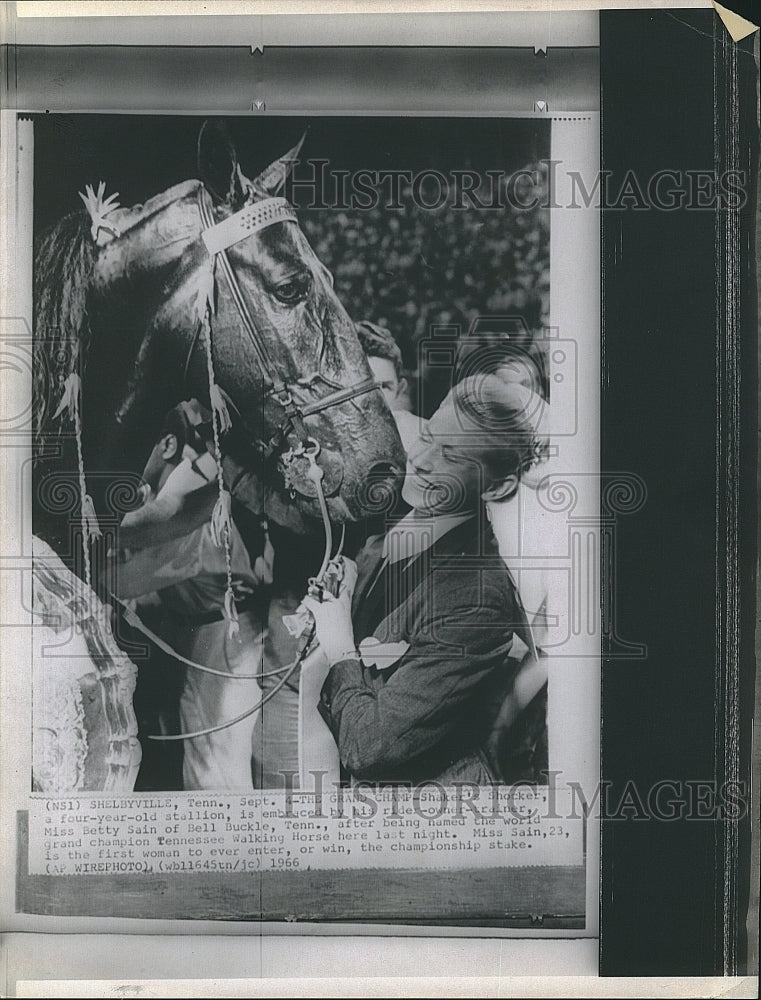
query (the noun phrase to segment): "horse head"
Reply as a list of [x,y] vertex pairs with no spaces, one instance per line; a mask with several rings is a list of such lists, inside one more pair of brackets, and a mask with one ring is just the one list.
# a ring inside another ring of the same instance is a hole
[[392,478],[404,468],[404,457],[394,420],[374,382],[351,320],[335,294],[330,274],[317,258],[281,193],[301,144],[251,179],[243,175],[233,144],[223,130],[207,123],[199,134],[199,181],[186,181],[138,206],[109,210],[106,226],[97,231],[87,294],[87,355],[79,360],[83,370],[83,429],[91,458],[101,468],[114,468],[118,459],[137,469],[149,452],[165,412],[178,401],[194,397],[212,405],[222,399],[233,428],[221,438],[225,478],[232,493],[257,512],[264,511],[285,526],[301,532],[320,513],[314,470],[316,464],[332,520],[353,521],[367,513]]

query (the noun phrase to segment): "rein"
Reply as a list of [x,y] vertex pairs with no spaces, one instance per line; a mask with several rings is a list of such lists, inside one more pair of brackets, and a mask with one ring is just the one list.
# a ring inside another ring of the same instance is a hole
[[[166,652],[187,665],[199,670],[216,674],[228,680],[245,679],[255,679],[260,680],[272,676],[283,675],[272,689],[266,694],[262,694],[257,702],[238,716],[217,725],[190,733],[148,735],[149,739],[160,742],[172,742],[203,737],[230,727],[250,717],[258,711],[282,689],[313,650],[316,628],[310,614],[310,621],[304,621],[301,637],[306,637],[302,648],[295,660],[284,667],[269,671],[263,671],[254,675],[246,674],[228,674],[208,668],[181,657],[152,633],[144,627],[137,616],[127,620],[154,641]],[[325,579],[332,573],[336,579],[340,579],[343,571],[340,562],[345,536],[344,528],[336,555],[324,563],[317,578],[309,579],[309,591],[314,594],[321,592],[323,584],[316,582]]]

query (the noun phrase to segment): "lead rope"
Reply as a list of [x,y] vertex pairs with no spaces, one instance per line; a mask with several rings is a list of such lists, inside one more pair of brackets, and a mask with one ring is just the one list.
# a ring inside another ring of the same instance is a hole
[[287,667],[259,675],[263,677],[282,672],[283,676],[271,691],[261,696],[257,703],[236,717],[227,721],[208,728],[190,733],[186,733],[166,735],[151,735],[147,738],[155,741],[168,742],[203,737],[228,728],[245,720],[258,711],[280,691],[303,661],[311,649],[315,630],[313,626],[305,645],[298,657]]

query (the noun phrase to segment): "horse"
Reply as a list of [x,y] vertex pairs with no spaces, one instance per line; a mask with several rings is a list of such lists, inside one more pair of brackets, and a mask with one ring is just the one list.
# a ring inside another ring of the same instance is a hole
[[[35,258],[35,333],[37,344],[33,401],[38,441],[60,435],[60,424],[52,425],[61,379],[79,368],[82,381],[82,427],[84,462],[87,473],[140,470],[169,407],[187,398],[209,402],[208,364],[197,309],[198,292],[207,284],[214,259],[201,237],[207,212],[206,228],[234,220],[245,210],[273,206],[298,156],[299,146],[278,159],[252,181],[242,173],[233,143],[214,123],[205,123],[198,138],[199,180],[183,182],[132,208],[115,208],[93,240],[88,213],[70,214],[41,237]],[[367,508],[367,481],[404,468],[404,457],[392,417],[374,383],[352,322],[334,292],[331,276],[315,255],[292,214],[284,211],[281,219],[230,245],[224,252],[226,268],[217,267],[214,278],[213,361],[216,380],[232,407],[236,440],[252,445],[260,466],[230,485],[250,508],[295,531],[309,532],[311,519],[320,514],[305,457],[283,466],[282,455],[298,443],[299,424],[320,446],[319,463],[331,518],[337,524],[362,518]]]
[[[33,408],[35,426],[34,529],[65,562],[81,571],[70,529],[86,497],[72,487],[75,464],[95,508],[118,524],[119,516],[137,502],[142,468],[169,407],[193,397],[213,409],[221,443],[222,491],[292,532],[313,535],[321,516],[326,524],[349,524],[378,509],[378,499],[404,468],[404,456],[394,420],[374,382],[351,320],[335,294],[330,274],[315,255],[281,192],[299,153],[300,143],[251,180],[242,171],[233,142],[219,124],[206,122],[198,138],[199,178],[182,182],[129,209],[89,191],[86,210],[68,215],[39,237],[34,263],[35,341]],[[82,388],[73,435],[62,418],[62,391],[76,375]]]

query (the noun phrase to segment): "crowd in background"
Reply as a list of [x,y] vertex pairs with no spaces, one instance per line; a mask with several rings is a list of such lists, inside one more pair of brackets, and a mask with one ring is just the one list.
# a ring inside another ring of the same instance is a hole
[[[436,210],[422,208],[414,204],[409,185],[402,184],[398,210],[382,204],[371,210],[313,210],[300,212],[300,223],[318,257],[332,271],[338,296],[353,319],[371,318],[392,331],[402,351],[405,367],[410,374],[419,374],[419,345],[435,325],[456,325],[465,334],[479,317],[520,316],[532,333],[549,323],[549,211],[540,205],[531,209],[479,208],[469,204],[460,209],[452,209],[453,191],[446,203]],[[521,200],[530,203],[530,192],[520,192]],[[483,192],[481,201],[488,204],[489,195]]]

